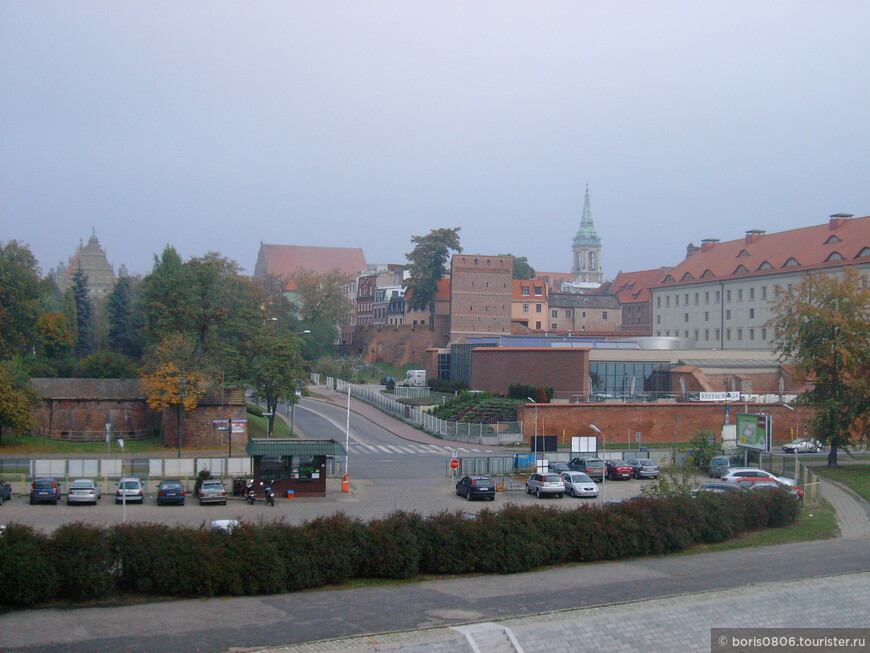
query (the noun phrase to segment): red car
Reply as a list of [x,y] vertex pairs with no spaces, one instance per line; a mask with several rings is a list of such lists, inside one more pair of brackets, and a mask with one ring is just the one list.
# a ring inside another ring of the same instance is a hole
[[764,488],[779,488],[786,489],[799,499],[803,499],[803,488],[799,486],[792,487],[771,479],[760,477],[755,478],[744,478],[734,483],[741,487],[760,490]]
[[606,470],[606,478],[609,480],[628,480],[634,475],[634,468],[625,461],[623,460],[605,460]]

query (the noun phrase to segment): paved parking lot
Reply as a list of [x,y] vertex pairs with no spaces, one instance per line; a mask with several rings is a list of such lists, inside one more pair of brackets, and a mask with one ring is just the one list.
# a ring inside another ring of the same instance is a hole
[[[598,503],[601,499],[549,498],[538,499],[520,489],[497,493],[495,501],[469,501],[454,494],[455,481],[448,478],[409,481],[371,480],[351,480],[351,492],[342,494],[339,479],[328,480],[326,497],[277,499],[274,509],[260,501],[253,506],[247,504],[242,497],[229,497],[226,506],[212,504],[201,506],[189,496],[185,506],[157,506],[154,495],[147,496],[144,504],[127,504],[126,521],[141,521],[198,526],[216,519],[236,519],[250,521],[264,519],[281,519],[294,523],[341,511],[365,520],[377,518],[398,510],[414,511],[425,514],[447,510],[475,512],[485,509],[495,509],[507,502],[526,505],[538,503],[563,509]],[[58,505],[44,504],[30,505],[27,497],[19,495],[0,506],[0,523],[23,523],[48,532],[67,522],[80,522],[102,525],[121,523],[123,515],[123,506],[114,503],[114,496],[105,494],[97,505],[66,505],[63,498]],[[648,480],[606,481],[605,490],[607,500],[622,499],[640,494]],[[522,479],[513,482],[516,488],[522,488]]]

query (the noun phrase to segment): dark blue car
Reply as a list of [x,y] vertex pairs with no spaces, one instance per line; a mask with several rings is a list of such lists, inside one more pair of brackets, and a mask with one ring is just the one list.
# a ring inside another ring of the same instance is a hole
[[55,478],[47,477],[34,479],[31,485],[30,498],[30,504],[32,505],[38,502],[49,502],[56,505],[60,498],[60,487],[58,482]]

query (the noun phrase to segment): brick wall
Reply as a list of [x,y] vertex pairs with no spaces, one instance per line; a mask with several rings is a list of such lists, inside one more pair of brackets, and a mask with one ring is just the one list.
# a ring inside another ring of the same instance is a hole
[[[721,403],[696,402],[671,404],[537,404],[538,435],[558,435],[560,443],[569,444],[571,436],[595,436],[588,424],[594,424],[603,431],[607,443],[635,443],[635,433],[640,431],[643,444],[687,442],[694,433],[703,430],[714,432],[719,442],[726,407]],[[730,425],[735,423],[737,413],[765,413],[773,416],[773,442],[781,443],[793,440],[792,429],[797,433],[813,414],[808,408],[799,407],[792,411],[777,404],[755,404],[731,403],[730,408]],[[523,421],[524,438],[527,442],[535,430],[535,407],[527,405],[521,409],[518,418]]]
[[447,316],[435,316],[435,331],[430,331],[427,326],[397,325],[377,325],[366,327],[358,326],[353,338],[352,353],[362,357],[369,362],[386,362],[398,367],[411,363],[424,366],[426,357],[426,350],[435,347],[445,347],[449,337],[449,322]]
[[[231,419],[236,420],[246,419],[245,406],[241,404],[200,403],[194,410],[184,411],[182,419],[182,447],[220,449],[227,447],[227,431],[216,431],[213,420]],[[178,409],[172,408],[162,412],[161,426],[163,445],[169,447],[177,447],[177,423]],[[247,433],[232,433],[233,443],[246,443],[248,439]]]
[[589,349],[571,348],[528,348],[496,347],[472,349],[471,389],[507,394],[510,385],[519,383],[540,387],[550,387],[558,391],[588,392],[589,366]]

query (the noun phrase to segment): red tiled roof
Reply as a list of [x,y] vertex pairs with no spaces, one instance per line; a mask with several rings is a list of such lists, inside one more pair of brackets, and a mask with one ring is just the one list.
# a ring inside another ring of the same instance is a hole
[[[664,286],[674,283],[688,283],[710,279],[732,278],[834,267],[857,263],[861,252],[865,254],[859,260],[867,262],[870,250],[870,216],[842,220],[832,219],[829,223],[769,234],[749,234],[743,239],[721,242],[703,243],[700,248],[671,270],[662,282],[652,287]],[[786,267],[786,263],[793,260],[797,263]],[[838,253],[841,258],[830,259]]]
[[671,268],[664,267],[650,270],[627,272],[620,271],[611,286],[611,292],[615,292],[620,304],[642,303],[650,300],[649,287],[659,284]]
[[[435,296],[436,301],[443,300],[451,300],[451,279],[448,277],[444,277],[436,282],[437,286]],[[407,303],[413,295],[413,290],[409,288],[405,292],[404,297]]]
[[319,247],[261,244],[254,272],[254,277],[261,277],[269,274],[288,277],[302,268],[311,270],[320,275],[336,269],[347,274],[356,274],[365,270],[367,265],[361,248]]
[[551,286],[557,289],[560,287],[562,282],[572,282],[576,281],[575,275],[571,273],[555,272],[536,272],[535,279],[546,281]]
[[[540,279],[528,280],[519,280],[513,279],[512,296],[514,300],[528,300],[537,298],[542,301],[546,300],[548,287],[546,281]],[[529,288],[529,295],[523,295],[520,289],[525,286]],[[535,286],[541,288],[541,294],[535,294],[534,290]]]

